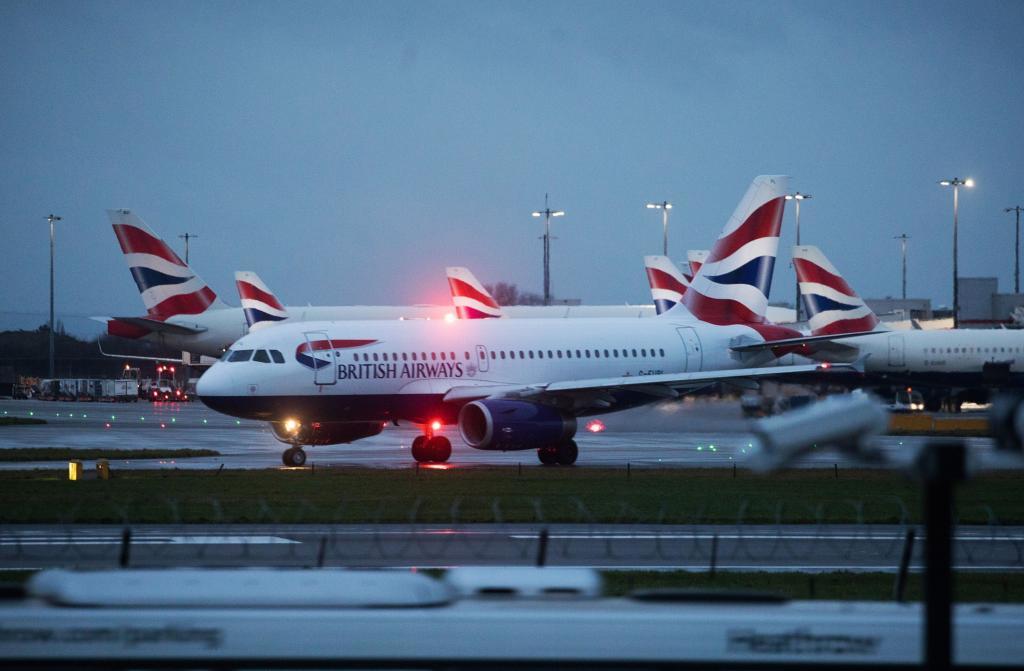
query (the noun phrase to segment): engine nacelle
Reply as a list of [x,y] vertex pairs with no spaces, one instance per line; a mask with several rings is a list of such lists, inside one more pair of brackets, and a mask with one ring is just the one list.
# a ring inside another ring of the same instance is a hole
[[518,450],[533,449],[570,439],[575,435],[577,428],[576,418],[551,407],[522,401],[485,399],[471,402],[461,408],[458,419],[458,427],[463,440],[473,448],[484,450]]
[[275,436],[279,441],[290,444],[309,445],[329,445],[347,443],[381,433],[384,427],[384,423],[379,421],[371,422],[316,422],[308,424],[303,424],[293,419],[281,422],[272,422],[271,427]]

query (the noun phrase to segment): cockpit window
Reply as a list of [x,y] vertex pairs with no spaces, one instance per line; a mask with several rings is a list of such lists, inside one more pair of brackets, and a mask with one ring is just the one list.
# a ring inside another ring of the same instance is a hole
[[280,351],[276,350],[270,350],[270,354],[274,362],[281,364],[285,362],[283,355]]
[[225,362],[229,360],[231,355],[233,354],[233,350],[225,350],[221,357],[220,357],[219,361]]
[[249,361],[254,351],[250,349],[245,349],[243,350],[236,350],[232,351],[228,360],[230,362],[238,362]]
[[269,353],[265,350],[262,349],[256,350],[252,360],[256,362],[266,363],[270,363]]

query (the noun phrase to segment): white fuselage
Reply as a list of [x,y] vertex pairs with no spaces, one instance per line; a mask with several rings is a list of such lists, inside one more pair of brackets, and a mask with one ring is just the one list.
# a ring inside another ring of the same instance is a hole
[[1011,375],[1024,374],[1024,330],[1007,330],[962,329],[958,330],[921,330],[880,332],[836,342],[855,349],[841,359],[846,360],[864,359],[864,371],[869,374],[897,376],[902,379],[941,382],[944,378],[951,384],[971,384],[974,378],[980,381],[986,365],[1003,365]]
[[[198,393],[205,403],[228,414],[277,421],[299,414],[305,421],[347,421],[381,419],[425,421],[439,413],[450,422],[455,408],[445,412],[443,398],[452,388],[526,386],[559,382],[743,368],[774,359],[764,352],[757,361],[734,354],[727,347],[737,338],[747,342],[764,340],[755,330],[745,326],[715,326],[663,318],[655,319],[560,319],[372,321],[287,323],[247,335],[233,345],[227,359],[236,351],[277,350],[283,355],[284,364],[221,360],[200,379]],[[330,340],[330,347],[312,344]],[[619,408],[600,405],[606,411]]]

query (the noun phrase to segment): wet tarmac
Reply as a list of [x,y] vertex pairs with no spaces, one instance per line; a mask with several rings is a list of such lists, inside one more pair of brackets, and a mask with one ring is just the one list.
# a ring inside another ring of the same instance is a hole
[[[0,400],[0,416],[34,417],[47,420],[45,425],[0,427],[0,450],[11,448],[56,447],[64,448],[149,449],[205,448],[218,451],[221,456],[183,459],[133,459],[110,464],[117,468],[248,468],[281,467],[281,454],[285,446],[275,439],[267,424],[236,419],[213,412],[200,403],[91,403]],[[753,438],[736,402],[705,399],[687,399],[601,416],[604,431],[589,432],[583,420],[576,438],[580,451],[578,466],[637,467],[731,467],[734,463],[741,466],[754,447]],[[379,435],[350,444],[308,448],[308,465],[352,465],[380,468],[406,468],[413,464],[409,447],[420,431],[414,426],[389,426]],[[535,452],[490,452],[471,449],[461,441],[455,426],[443,430],[453,443],[452,465],[459,466],[484,465],[538,465]],[[896,462],[908,461],[927,438],[885,436],[878,438],[878,447]],[[977,462],[989,467],[1021,467],[995,456],[991,439],[974,438],[966,441]],[[807,456],[800,465],[808,467],[852,466],[844,455],[822,452]],[[63,468],[63,462],[0,462],[0,469]]]

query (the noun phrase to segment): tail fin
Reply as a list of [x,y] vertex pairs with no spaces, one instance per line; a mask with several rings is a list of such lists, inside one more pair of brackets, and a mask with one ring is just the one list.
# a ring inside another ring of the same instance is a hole
[[808,315],[813,335],[831,335],[845,333],[868,331],[875,329],[879,322],[878,318],[842,277],[817,246],[794,246],[793,251],[794,264],[797,274],[801,297]]
[[786,176],[757,176],[751,184],[692,282],[681,303],[673,311],[682,316],[692,316],[704,322],[720,325],[765,323],[768,299],[778,244],[788,180]]
[[688,250],[687,255],[691,278],[697,275],[701,267],[705,262],[710,253],[710,250]]
[[235,279],[242,307],[250,332],[273,324],[288,318],[287,311],[255,272],[247,271],[236,271]]
[[137,285],[149,317],[162,322],[176,315],[199,314],[209,309],[226,307],[217,297],[215,293],[193,270],[180,259],[168,245],[151,231],[140,218],[128,209],[107,210],[114,231],[134,280]]
[[498,318],[503,316],[500,306],[486,289],[468,269],[463,267],[447,267],[446,272],[453,304],[459,319],[467,319]]
[[644,256],[644,264],[657,315],[667,312],[680,302],[690,285],[689,280],[682,274],[677,266],[666,256]]

